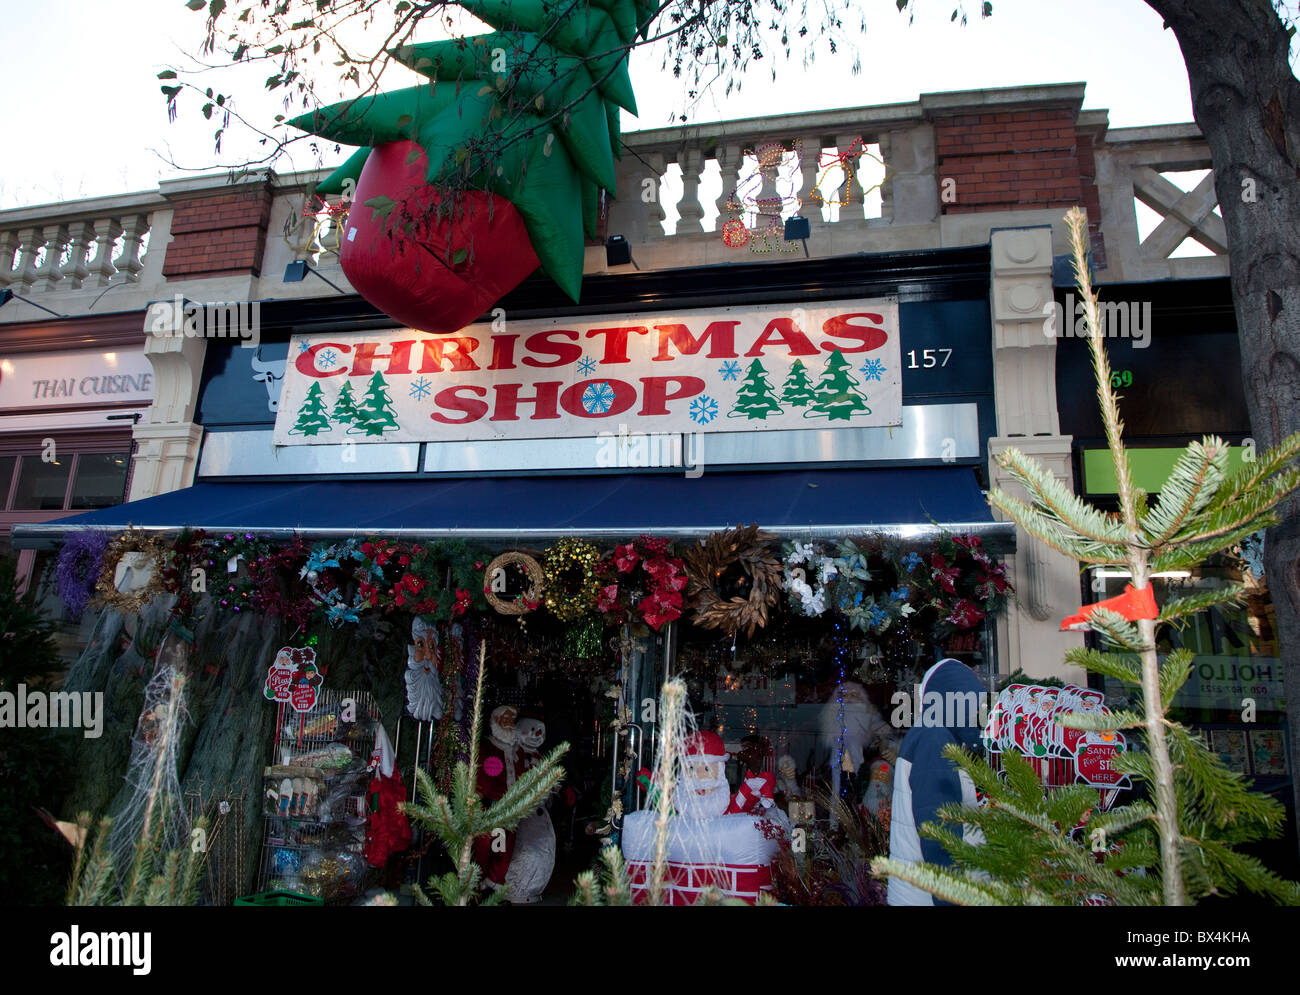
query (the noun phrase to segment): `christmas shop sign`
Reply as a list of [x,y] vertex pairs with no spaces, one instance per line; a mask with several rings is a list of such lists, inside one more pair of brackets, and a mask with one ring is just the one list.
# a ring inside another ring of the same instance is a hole
[[810,304],[804,307],[777,305],[602,317],[590,320],[511,321],[506,316],[441,337],[407,329],[293,336],[274,432],[275,445],[482,440],[595,436],[602,432],[693,433],[901,425],[902,406],[898,306],[894,297]]

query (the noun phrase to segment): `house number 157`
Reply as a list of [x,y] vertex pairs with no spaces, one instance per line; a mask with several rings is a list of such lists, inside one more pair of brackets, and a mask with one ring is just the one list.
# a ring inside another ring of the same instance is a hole
[[[946,367],[953,351],[951,348],[940,348],[938,349],[926,349],[921,351],[922,362],[918,364],[917,359],[917,350],[908,350],[909,362],[908,369]],[[943,354],[941,362],[937,354]]]

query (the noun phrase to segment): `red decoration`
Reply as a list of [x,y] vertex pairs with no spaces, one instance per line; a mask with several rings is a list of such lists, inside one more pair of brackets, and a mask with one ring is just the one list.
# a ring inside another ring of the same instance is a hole
[[722,230],[722,240],[726,246],[735,248],[744,246],[750,240],[750,232],[743,222],[735,218],[724,223]]
[[1091,605],[1083,606],[1079,613],[1068,617],[1061,622],[1060,631],[1090,629],[1089,618],[1097,609],[1104,609],[1119,614],[1129,621],[1158,618],[1159,613],[1150,584],[1139,590],[1128,584],[1122,594]]
[[411,328],[433,333],[453,333],[478,319],[539,265],[520,214],[508,200],[482,191],[466,191],[441,218],[437,211],[445,192],[425,182],[427,156],[418,144],[410,140],[381,144],[371,152],[359,178],[340,250],[342,270],[358,293],[380,310]]

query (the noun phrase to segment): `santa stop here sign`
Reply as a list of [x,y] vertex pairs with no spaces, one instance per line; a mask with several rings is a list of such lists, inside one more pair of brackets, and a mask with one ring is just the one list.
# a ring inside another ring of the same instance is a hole
[[274,431],[275,445],[488,440],[593,436],[621,429],[650,433],[734,432],[900,425],[903,417],[897,299],[892,297],[811,303],[805,306],[773,305],[572,319],[507,320],[504,316],[443,336],[406,329],[293,336]]

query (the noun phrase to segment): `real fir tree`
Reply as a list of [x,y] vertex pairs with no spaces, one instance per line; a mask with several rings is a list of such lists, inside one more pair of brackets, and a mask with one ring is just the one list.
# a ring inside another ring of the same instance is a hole
[[312,383],[308,389],[305,399],[298,413],[296,423],[289,433],[314,436],[323,431],[332,430],[323,398],[323,392],[319,381]]
[[[500,831],[512,830],[539,806],[566,775],[559,762],[569,743],[562,743],[545,756],[536,766],[521,774],[503,796],[485,808],[476,788],[484,677],[486,670],[485,643],[480,643],[478,673],[473,705],[473,721],[469,747],[469,763],[457,762],[452,778],[451,798],[439,793],[430,775],[418,766],[415,773],[420,803],[402,803],[402,809],[414,823],[433,833],[443,844],[456,869],[429,880],[428,888],[446,905],[466,906],[477,902],[482,876],[481,870],[473,858],[473,843],[476,838]],[[506,886],[487,894],[480,904],[495,905],[508,898]],[[416,898],[423,905],[433,904],[425,892],[416,885]]]
[[350,380],[345,380],[332,411],[332,418],[336,423],[349,425],[354,424],[359,414],[356,404]]
[[871,414],[867,401],[867,396],[857,388],[857,382],[851,371],[852,367],[838,349],[833,349],[827,359],[812,402],[804,414],[805,418],[826,417],[830,420],[850,420],[853,415],[860,413]]
[[806,407],[814,398],[816,393],[802,360],[796,359],[791,366],[790,371],[782,387],[781,400],[795,407]]
[[387,384],[382,374],[376,371],[369,382],[366,393],[357,408],[357,414],[351,433],[363,433],[369,436],[380,436],[386,431],[399,429],[399,425],[387,391]]
[[736,402],[728,413],[728,417],[742,417],[764,420],[771,414],[781,414],[782,410],[772,385],[768,381],[767,372],[759,360],[755,359],[750,365],[746,373],[745,379],[738,389]]
[[[1246,889],[1280,902],[1300,905],[1300,885],[1281,878],[1235,846],[1280,833],[1285,814],[1283,806],[1228,769],[1199,734],[1168,716],[1174,697],[1192,673],[1194,654],[1183,647],[1157,659],[1157,627],[1182,627],[1203,610],[1242,601],[1244,586],[1236,584],[1166,601],[1156,619],[1131,620],[1099,608],[1088,619],[1110,649],[1070,649],[1067,661],[1130,686],[1141,699],[1141,711],[1066,716],[1066,727],[1095,730],[1136,729],[1142,741],[1114,758],[1114,768],[1148,785],[1152,797],[1097,814],[1097,792],[1079,787],[1045,791],[1029,763],[1004,753],[1005,785],[985,764],[950,746],[948,754],[989,795],[986,808],[946,805],[939,812],[947,823],[969,823],[983,830],[986,843],[972,847],[944,826],[926,825],[921,833],[944,844],[955,866],[912,865],[878,857],[872,870],[904,879],[948,901],[964,904],[1185,904]],[[1086,257],[1087,216],[1076,207],[1067,216],[1079,294],[1083,302],[1104,425],[1119,490],[1119,513],[1106,513],[1086,503],[1045,468],[1013,448],[1002,452],[997,461],[1027,492],[1027,501],[994,489],[988,499],[1032,535],[1068,557],[1092,566],[1125,567],[1136,590],[1147,588],[1154,573],[1194,567],[1276,520],[1275,506],[1300,484],[1298,433],[1229,476],[1229,446],[1215,436],[1187,445],[1153,503],[1135,485],[1105,350]]]

